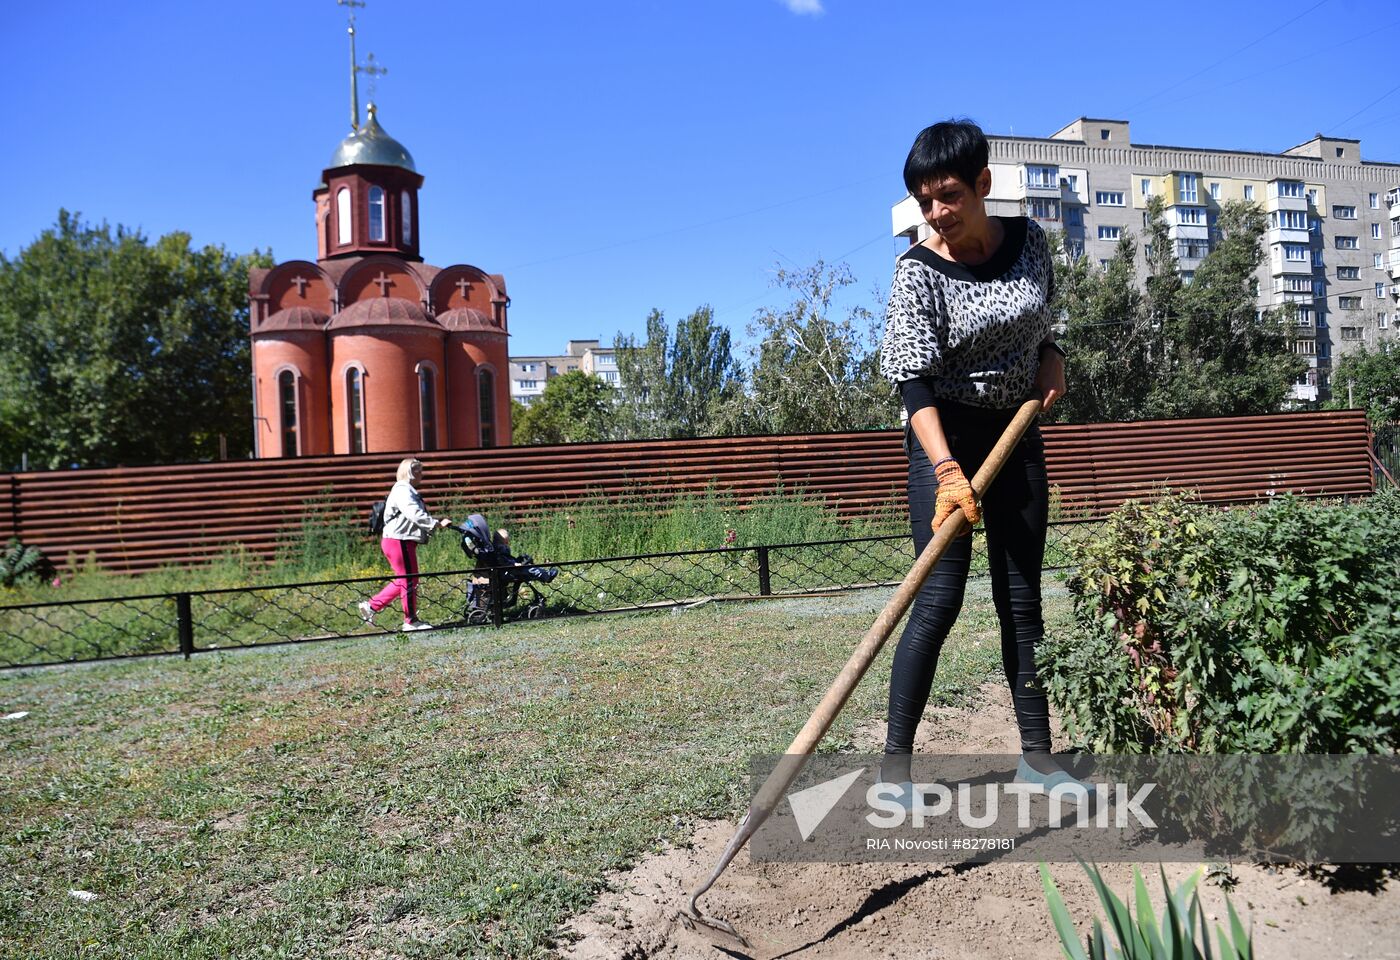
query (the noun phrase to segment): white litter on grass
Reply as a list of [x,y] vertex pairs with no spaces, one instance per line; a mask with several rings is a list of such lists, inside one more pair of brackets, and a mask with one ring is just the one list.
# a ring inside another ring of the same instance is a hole
[[89,891],[70,889],[68,892],[71,897],[85,903],[98,899],[98,895]]
[[29,711],[20,711],[8,714],[1,718],[0,719],[7,720],[21,720],[29,715]]

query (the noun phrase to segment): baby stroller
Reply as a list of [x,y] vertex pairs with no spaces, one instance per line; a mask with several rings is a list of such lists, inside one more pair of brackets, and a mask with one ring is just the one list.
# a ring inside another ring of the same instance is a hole
[[534,584],[552,582],[559,573],[558,567],[539,567],[528,554],[512,555],[509,546],[509,535],[505,530],[491,531],[484,517],[479,514],[473,514],[457,528],[461,534],[463,552],[475,562],[475,573],[470,582],[463,616],[469,624],[484,624],[491,621],[492,597],[491,577],[486,573],[489,568],[499,567],[497,578],[502,587],[501,609],[504,613],[511,610],[521,601],[520,590],[522,585],[528,590],[530,599],[525,604],[525,617],[532,619],[542,616],[545,608],[544,597]]

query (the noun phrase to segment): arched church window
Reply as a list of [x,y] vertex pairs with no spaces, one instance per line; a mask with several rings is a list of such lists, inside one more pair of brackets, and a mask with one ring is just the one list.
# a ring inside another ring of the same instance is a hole
[[349,244],[352,240],[351,207],[351,200],[349,188],[342,187],[337,193],[337,210],[338,244]]
[[382,188],[375,186],[370,188],[368,196],[369,208],[369,238],[374,241],[383,241],[385,237],[385,194]]
[[280,418],[281,422],[282,456],[295,456],[299,454],[298,435],[298,410],[295,374],[290,370],[284,370],[279,374],[278,381]]
[[435,378],[433,369],[426,364],[420,364],[418,369],[419,383],[421,434],[421,450],[431,451],[436,449],[436,403]]
[[401,206],[402,240],[403,245],[408,246],[412,244],[412,215],[410,193],[405,189],[401,194],[400,202]]
[[365,431],[363,385],[362,371],[355,366],[346,370],[346,401],[349,441],[349,453],[364,453],[366,448]]
[[478,371],[478,408],[480,416],[480,446],[485,449],[496,445],[494,426],[495,422],[494,376],[490,370],[482,369]]

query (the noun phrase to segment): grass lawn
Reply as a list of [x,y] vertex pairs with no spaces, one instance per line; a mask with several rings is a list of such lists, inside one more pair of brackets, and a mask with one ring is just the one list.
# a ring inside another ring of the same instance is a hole
[[[882,590],[833,598],[708,605],[686,611],[519,624],[507,628],[349,641],[0,674],[0,715],[28,710],[24,719],[0,721],[0,957],[531,957],[545,954],[560,923],[592,902],[607,872],[627,866],[665,842],[683,842],[698,818],[734,815],[745,806],[747,756],[785,749],[889,594]],[[996,623],[984,579],[969,585],[968,603],[940,668],[934,701],[954,704],[1000,669]],[[849,745],[854,728],[882,714],[891,643],[845,710],[823,750]],[[1068,597],[1047,583],[1050,629],[1068,616]]]

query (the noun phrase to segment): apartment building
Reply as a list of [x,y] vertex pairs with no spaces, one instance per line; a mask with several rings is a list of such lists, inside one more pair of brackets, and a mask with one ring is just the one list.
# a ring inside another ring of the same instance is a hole
[[512,399],[528,405],[542,395],[548,380],[574,370],[580,370],[598,376],[611,386],[618,386],[618,373],[614,350],[611,346],[600,346],[600,340],[569,340],[562,355],[509,357],[510,395]]
[[[1048,230],[1063,232],[1074,253],[1106,265],[1125,229],[1141,237],[1151,196],[1162,196],[1182,278],[1188,282],[1218,238],[1217,218],[1222,205],[1234,199],[1258,203],[1268,217],[1266,258],[1257,275],[1261,310],[1293,303],[1295,310],[1290,332],[1294,352],[1307,358],[1311,366],[1293,389],[1298,400],[1326,399],[1334,360],[1362,343],[1372,346],[1394,335],[1400,320],[1400,164],[1362,160],[1360,141],[1319,135],[1280,154],[1131,143],[1129,121],[1081,118],[1046,138],[989,136],[992,185],[987,204],[990,214],[1031,216]],[[913,199],[908,196],[892,208],[893,232],[915,244],[930,234]]]

